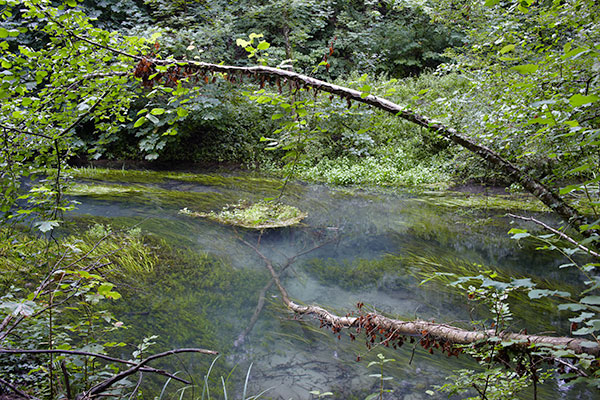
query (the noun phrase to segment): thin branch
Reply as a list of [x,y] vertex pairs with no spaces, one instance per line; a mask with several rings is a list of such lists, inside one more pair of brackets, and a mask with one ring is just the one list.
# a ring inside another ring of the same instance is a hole
[[83,76],[79,79],[67,85],[62,86],[65,88],[70,89],[77,88],[81,83],[87,80],[95,79],[99,79],[108,77],[119,76],[128,76],[130,73],[130,71],[111,71],[113,72],[104,73],[100,72],[87,74]]
[[486,398],[485,393],[480,390],[474,382],[472,385],[475,389],[480,395],[482,399],[483,400],[487,400],[487,396]]
[[61,369],[63,374],[66,392],[67,400],[73,400],[70,383],[69,376],[64,359],[63,359],[60,364]]
[[20,396],[26,398],[26,399],[39,400],[39,399],[26,393],[22,391],[12,384],[1,378],[0,379],[0,383],[4,385],[9,388]]
[[20,129],[10,127],[0,123],[0,127],[6,130],[22,134],[34,136],[41,137],[52,140],[54,138],[52,137],[44,134],[36,133]]
[[[244,343],[246,336],[251,332],[259,317],[264,307],[265,301],[266,293],[271,287],[275,281],[272,277],[259,293],[259,299],[254,312],[247,326],[234,342],[234,346],[237,347]],[[316,250],[324,246],[337,240],[337,234],[335,237],[319,244],[309,249],[303,251],[291,257],[287,258],[287,262],[283,265],[277,274],[278,278],[282,276],[291,265],[300,257]],[[238,236],[238,239],[247,245],[249,244]],[[257,247],[253,248],[257,250]]]
[[83,393],[82,398],[91,398],[106,391],[117,382],[137,372],[149,362],[167,356],[180,353],[198,353],[214,355],[218,355],[219,353],[215,351],[196,348],[184,348],[180,349],[176,349],[153,355],[141,361],[134,366],[99,383],[86,392]]
[[85,118],[91,114],[104,99],[110,92],[110,90],[106,90],[100,98],[93,104],[91,108],[79,117],[79,118],[66,128],[61,131],[57,136],[57,137],[61,137],[66,134],[72,129],[81,123]]
[[93,46],[102,48],[111,52],[118,54],[141,61],[143,57],[130,54],[120,50],[99,43],[86,38],[75,33],[61,22],[52,17],[46,9],[41,8],[42,13],[50,20],[66,30],[68,35],[92,45]]
[[562,238],[573,244],[585,252],[595,257],[600,258],[600,254],[588,248],[577,242],[577,241],[566,234],[532,217],[526,217],[513,214],[508,214],[508,216],[514,218],[526,221],[533,222],[552,232],[556,234]]
[[[0,349],[0,354],[59,354],[78,355],[92,357],[112,362],[136,366],[138,364],[132,361],[116,358],[101,354],[82,351],[75,350],[45,349]],[[145,372],[156,373],[173,379],[186,384],[191,384],[191,382],[178,377],[165,371],[151,367],[144,367],[139,370]]]

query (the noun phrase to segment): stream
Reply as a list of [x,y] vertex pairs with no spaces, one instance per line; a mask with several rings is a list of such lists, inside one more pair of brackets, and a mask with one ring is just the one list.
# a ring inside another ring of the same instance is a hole
[[[310,318],[298,321],[283,308],[279,294],[274,286],[267,292],[265,306],[253,329],[241,341],[240,337],[256,308],[259,291],[271,280],[262,258],[239,239],[256,246],[279,269],[300,253],[281,278],[294,301],[319,305],[342,315],[357,311],[356,304],[362,302],[365,308],[401,318],[418,318],[467,326],[472,318],[489,319],[483,308],[468,301],[465,295],[436,280],[420,284],[436,272],[478,275],[484,271],[496,271],[499,277],[525,277],[557,287],[580,290],[580,278],[574,271],[557,268],[565,261],[553,253],[536,251],[534,244],[512,240],[507,232],[515,226],[535,229],[532,225],[511,224],[506,211],[532,216],[531,211],[518,211],[519,205],[536,200],[511,199],[500,202],[484,194],[419,192],[385,189],[334,188],[318,184],[291,183],[282,201],[309,213],[302,225],[258,233],[180,214],[179,210],[185,207],[193,211],[217,210],[241,199],[256,200],[277,195],[278,181],[247,174],[168,174],[146,173],[151,179],[124,171],[122,177],[98,174],[91,179],[79,179],[69,197],[80,202],[71,218],[79,224],[108,224],[112,226],[135,226],[171,247],[150,274],[124,277],[117,287],[123,296],[113,311],[128,327],[122,339],[130,343],[156,334],[154,351],[177,347],[205,347],[222,353],[207,380],[213,397],[223,398],[221,376],[227,379],[228,398],[241,398],[246,374],[250,368],[247,396],[265,392],[262,398],[285,399],[309,399],[329,391],[334,395],[323,398],[361,399],[379,390],[379,380],[368,375],[380,373],[378,367],[366,367],[380,353],[394,361],[385,364],[384,375],[394,378],[386,382],[384,398],[412,400],[448,398],[432,386],[443,385],[454,370],[478,367],[467,357],[450,357],[407,343],[397,351],[380,345],[368,350],[362,335],[353,340],[344,331],[339,338]],[[554,331],[566,335],[568,327],[565,315],[559,315],[555,307],[537,308],[516,301],[510,304],[515,315],[514,329],[527,328],[529,333]],[[196,388],[185,388],[172,381],[166,389],[172,398],[201,398],[204,374],[212,361],[208,356],[187,355],[165,360],[161,366],[195,379]],[[552,377],[540,389],[540,399],[593,399],[596,395],[584,388],[571,388]],[[148,379],[143,398],[158,397],[166,382],[163,378]],[[553,222],[551,215],[535,213],[537,217]],[[522,398],[531,398],[531,391]]]

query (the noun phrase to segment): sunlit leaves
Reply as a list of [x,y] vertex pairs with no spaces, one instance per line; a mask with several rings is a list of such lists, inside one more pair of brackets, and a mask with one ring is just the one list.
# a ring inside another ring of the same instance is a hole
[[500,54],[504,54],[509,52],[515,49],[515,45],[514,44],[510,44],[503,47],[499,52]]
[[569,98],[569,103],[574,107],[578,107],[596,102],[600,99],[598,96],[594,95],[587,95],[575,94]]
[[135,122],[133,126],[135,128],[142,126],[147,120],[145,116],[141,116],[143,117],[138,118]]
[[536,64],[522,64],[524,65],[519,65],[511,67],[511,69],[516,71],[522,74],[530,74],[535,73],[538,69],[540,67]]

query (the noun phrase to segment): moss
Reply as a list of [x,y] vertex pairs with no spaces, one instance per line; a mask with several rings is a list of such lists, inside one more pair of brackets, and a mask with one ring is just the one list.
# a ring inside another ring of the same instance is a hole
[[296,225],[308,216],[295,207],[279,203],[262,201],[253,204],[247,201],[242,201],[235,204],[225,206],[219,213],[213,212],[205,213],[193,212],[185,208],[180,211],[180,213],[194,217],[206,218],[223,224],[258,230],[285,227]]

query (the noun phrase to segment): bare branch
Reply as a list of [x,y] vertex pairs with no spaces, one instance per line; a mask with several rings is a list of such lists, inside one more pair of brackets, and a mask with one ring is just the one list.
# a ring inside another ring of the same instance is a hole
[[20,396],[27,399],[38,400],[40,400],[39,399],[26,393],[22,391],[12,384],[1,378],[0,379],[0,384],[4,385],[9,388]]
[[156,359],[179,353],[198,353],[214,355],[218,355],[219,353],[215,351],[195,348],[184,348],[180,349],[176,349],[153,355],[141,361],[134,366],[96,385],[82,394],[80,398],[84,399],[93,397],[104,392],[117,382],[137,372],[148,363]]
[[36,133],[20,129],[10,127],[0,123],[0,127],[6,130],[11,131],[17,133],[34,136],[40,137],[52,140],[53,138],[50,136],[43,134]]
[[[78,355],[92,357],[118,363],[137,366],[138,364],[132,361],[116,358],[101,354],[75,350],[45,349],[0,349],[0,354],[57,354]],[[160,374],[186,384],[191,384],[191,382],[178,377],[163,370],[157,369],[150,367],[142,367],[140,371]]]
[[600,254],[582,245],[572,238],[566,234],[532,217],[526,217],[513,214],[508,214],[508,216],[514,218],[526,221],[533,222],[543,227],[543,228],[556,234],[560,237],[575,245],[580,249],[589,254],[595,257],[600,258]]

